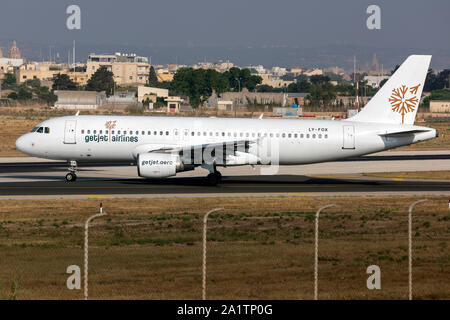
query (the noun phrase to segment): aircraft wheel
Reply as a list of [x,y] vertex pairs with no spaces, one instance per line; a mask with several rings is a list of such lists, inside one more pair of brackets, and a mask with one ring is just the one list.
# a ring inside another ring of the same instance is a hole
[[219,179],[218,175],[214,173],[210,173],[209,175],[208,173],[207,179],[208,185],[215,186],[219,183]]
[[217,170],[214,174],[217,176],[218,182],[219,184],[222,180],[222,176],[220,172],[218,171]]
[[65,180],[68,182],[72,182],[76,181],[77,177],[75,173],[73,173],[69,172],[65,177]]

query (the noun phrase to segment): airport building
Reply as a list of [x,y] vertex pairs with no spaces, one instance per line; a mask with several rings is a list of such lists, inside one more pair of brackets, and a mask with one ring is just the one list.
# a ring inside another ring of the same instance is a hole
[[96,109],[106,103],[106,96],[105,92],[87,91],[77,91],[59,90],[55,90],[55,95],[59,98],[55,104],[55,108],[68,109],[77,109],[75,110],[84,109]]
[[450,101],[446,100],[437,101],[439,100],[432,100],[434,101],[430,101],[430,112],[435,113],[450,113]]

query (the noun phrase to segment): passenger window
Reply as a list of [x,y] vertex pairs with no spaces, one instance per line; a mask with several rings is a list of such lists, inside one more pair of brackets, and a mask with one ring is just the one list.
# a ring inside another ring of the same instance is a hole
[[197,136],[200,136],[201,134],[201,132],[197,132]]
[[257,136],[260,137],[261,137],[261,133],[258,133]]
[[286,134],[284,132],[282,135],[282,138],[285,138],[286,136]]
[[84,130],[85,129],[81,130],[81,134],[84,134]]
[[304,138],[304,134],[302,134],[304,133],[300,134],[300,138]]
[[234,137],[237,137],[237,133],[235,131],[234,133]]
[[291,138],[291,134],[289,132],[288,137],[289,138]]
[[100,129],[99,134],[102,134],[102,130],[101,131]]
[[154,135],[157,135],[157,131],[154,131]]
[[169,135],[169,131],[166,131],[166,135]]
[[276,133],[276,136],[278,139],[280,135],[278,134],[280,133]]
[[105,130],[105,134],[108,134],[108,130]]
[[123,134],[126,135],[127,133],[127,131],[124,131]]
[[143,134],[141,135],[145,135],[145,131],[140,132]]
[[316,138],[316,134],[313,134],[312,137],[314,140]]
[[307,138],[309,139],[310,138],[310,134],[307,134],[306,137]]
[[225,132],[222,132],[222,136],[224,137],[225,136]]
[[115,132],[113,129],[111,132],[114,136]]
[[297,132],[295,135],[294,133],[294,138],[297,138],[298,137]]
[[151,131],[148,131],[148,135],[151,135]]
[[215,136],[216,134],[216,137],[219,136],[219,132],[216,132]]
[[50,128],[49,127],[45,127],[45,133],[48,134],[50,133]]
[[328,135],[326,133],[324,137],[326,140],[328,137]]
[[320,134],[319,133],[318,138],[322,138],[322,134]]
[[192,131],[191,134],[191,136],[194,136],[195,134],[196,133]]
[[203,136],[206,136],[208,134],[205,132],[203,132]]
[[270,137],[272,138],[273,137],[273,133],[270,133]]
[[95,131],[94,129],[93,134],[96,134],[96,130]]
[[90,134],[90,130],[87,130],[87,134]]
[[121,130],[118,130],[117,134],[118,132],[119,136],[121,134]]
[[160,135],[162,136],[163,135],[163,131],[160,131]]

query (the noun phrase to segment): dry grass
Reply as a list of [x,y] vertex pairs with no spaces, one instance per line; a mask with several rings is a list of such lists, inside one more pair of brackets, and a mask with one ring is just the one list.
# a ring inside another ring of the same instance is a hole
[[375,177],[379,177],[397,179],[417,179],[421,180],[423,179],[446,180],[450,180],[450,171],[417,171],[413,172],[397,172],[375,173],[364,173],[365,176]]
[[[358,198],[343,197],[331,198],[309,197],[281,198],[222,199],[218,198],[204,199],[101,199],[108,215],[93,221],[90,233],[90,297],[103,299],[201,299],[201,241],[202,217],[207,209],[222,206],[226,208],[223,212],[211,215],[208,230],[208,299],[311,299],[313,292],[313,237],[314,211],[324,204],[335,203],[337,207],[323,211],[320,222],[320,237],[319,296],[323,299],[407,299],[407,207],[416,197]],[[83,225],[86,218],[96,212],[100,200],[0,200],[0,283],[5,289],[15,280],[19,283],[18,299],[82,299],[82,290],[70,291],[65,287],[67,266],[74,264],[83,266]],[[449,243],[450,237],[450,217],[446,197],[435,197],[429,202],[418,206],[414,213],[414,294],[417,299],[450,299],[450,282],[448,276],[450,265]],[[366,289],[366,267],[372,264],[380,265],[382,272],[382,289],[373,291]]]

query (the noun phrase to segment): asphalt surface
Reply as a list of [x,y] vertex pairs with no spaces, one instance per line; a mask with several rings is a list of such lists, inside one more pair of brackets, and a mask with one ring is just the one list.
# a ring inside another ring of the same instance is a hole
[[275,176],[240,176],[224,177],[222,183],[217,186],[207,186],[205,178],[197,177],[181,178],[177,177],[159,180],[131,179],[91,180],[79,180],[75,182],[55,181],[11,182],[0,183],[0,195],[4,196],[21,195],[89,195],[110,194],[114,195],[127,194],[204,194],[212,193],[219,194],[272,193],[305,193],[318,192],[322,193],[383,192],[400,192],[415,191],[419,192],[430,191],[450,191],[450,182],[416,181],[403,181],[360,179],[342,179],[318,178],[294,175],[277,175]]

